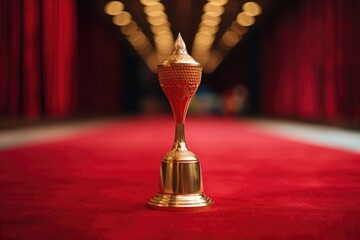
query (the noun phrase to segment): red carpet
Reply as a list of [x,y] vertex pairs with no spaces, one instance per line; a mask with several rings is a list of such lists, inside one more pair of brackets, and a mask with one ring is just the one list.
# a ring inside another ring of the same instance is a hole
[[157,191],[160,161],[162,157],[171,147],[173,138],[173,118],[148,118],[123,120],[65,139],[0,152],[0,239],[360,239],[360,155],[342,151],[291,141],[264,133],[253,124],[233,119],[222,119],[188,118],[187,123],[187,135],[189,148],[201,158],[205,191],[216,203],[211,210],[192,212],[169,212],[149,210],[145,204]]

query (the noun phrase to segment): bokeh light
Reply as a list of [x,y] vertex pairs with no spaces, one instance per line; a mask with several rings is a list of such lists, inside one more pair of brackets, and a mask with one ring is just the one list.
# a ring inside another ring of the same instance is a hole
[[105,5],[104,10],[106,14],[114,16],[120,14],[124,9],[124,4],[122,2],[116,1],[110,1]]
[[237,21],[240,25],[245,26],[250,26],[254,24],[255,23],[255,19],[254,17],[249,15],[245,12],[242,12],[237,15]]
[[121,11],[123,12],[119,12],[121,13],[113,17],[113,21],[115,25],[120,26],[124,26],[130,23],[132,18],[130,13],[129,13],[125,11]]
[[262,10],[260,5],[254,2],[248,2],[243,5],[243,11],[247,13],[248,15],[252,16],[256,16],[260,14],[261,14]]

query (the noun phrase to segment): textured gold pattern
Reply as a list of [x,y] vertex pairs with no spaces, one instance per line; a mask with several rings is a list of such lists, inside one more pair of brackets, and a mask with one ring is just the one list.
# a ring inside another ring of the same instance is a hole
[[174,150],[170,150],[164,157],[164,159],[171,160],[196,160],[196,158],[195,154],[190,151],[184,151]]
[[160,65],[158,69],[159,81],[162,88],[165,94],[168,98],[175,116],[177,122],[184,122],[185,120],[187,110],[191,99],[195,93],[201,81],[202,67],[200,66],[194,66],[182,64],[178,64],[170,67]]
[[162,86],[166,84],[194,84],[199,85],[201,81],[202,70],[202,66],[190,66],[183,64],[185,65],[180,65],[169,67],[160,65],[158,69],[159,81],[161,85]]
[[184,43],[180,35],[175,43],[173,54],[168,59],[158,66],[158,71],[159,81],[162,88],[170,103],[175,119],[175,137],[173,147],[164,157],[161,163],[159,191],[149,202],[149,206],[157,208],[180,208],[185,209],[191,207],[203,207],[213,204],[212,200],[205,195],[203,189],[201,170],[200,162],[194,153],[189,150],[186,145],[184,129],[185,119],[189,104],[197,89],[201,81],[202,70],[202,66],[195,62],[187,53]]

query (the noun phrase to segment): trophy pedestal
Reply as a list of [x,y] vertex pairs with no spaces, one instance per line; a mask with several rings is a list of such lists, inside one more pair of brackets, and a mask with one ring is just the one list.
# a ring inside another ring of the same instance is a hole
[[212,205],[212,200],[203,193],[193,194],[174,194],[158,193],[152,198],[148,204],[151,208],[153,208],[160,209],[165,207],[168,208],[190,208],[188,207],[195,208],[204,207]]
[[148,204],[152,207],[158,208],[165,207],[184,208],[204,207],[213,204],[212,200],[203,193],[203,188],[200,163],[194,154],[187,150],[181,151],[175,150],[171,150],[162,161],[160,171],[160,176],[159,193],[152,198]]

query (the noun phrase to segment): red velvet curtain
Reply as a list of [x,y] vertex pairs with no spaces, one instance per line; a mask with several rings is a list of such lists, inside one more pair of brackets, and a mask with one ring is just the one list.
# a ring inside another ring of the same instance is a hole
[[74,0],[14,0],[10,1],[0,1],[0,115],[23,116],[30,118],[37,118],[43,114],[54,117],[67,116],[75,106],[74,71],[76,35],[76,5]]
[[329,122],[337,124],[349,124],[360,125],[360,29],[360,1],[354,0],[324,0],[320,1],[302,0],[296,4],[283,1],[284,5],[290,5],[280,11],[264,33],[263,39],[262,86],[262,111],[268,115]]

